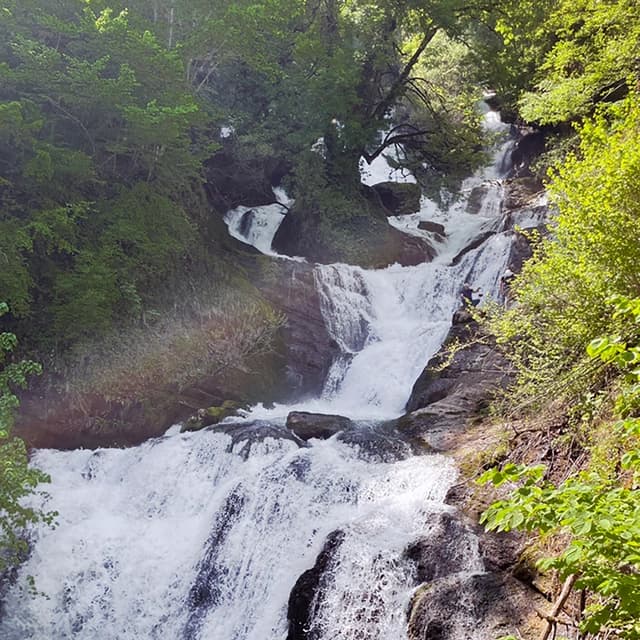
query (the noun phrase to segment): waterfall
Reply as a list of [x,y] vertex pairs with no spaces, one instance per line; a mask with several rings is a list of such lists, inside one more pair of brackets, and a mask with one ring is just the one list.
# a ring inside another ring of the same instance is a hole
[[230,210],[225,214],[224,219],[230,235],[244,243],[253,246],[265,255],[278,256],[271,248],[273,239],[288,209],[293,205],[293,201],[281,187],[273,187],[273,192],[276,202],[272,204],[254,207],[240,206]]
[[[232,429],[180,434],[174,428],[167,435],[134,448],[91,451],[38,451],[32,462],[53,477],[46,497],[33,498],[33,505],[59,511],[58,527],[32,530],[29,557],[6,585],[0,615],[0,637],[10,640],[44,639],[114,640],[286,640],[288,600],[300,576],[313,567],[329,536],[339,533],[340,544],[332,551],[318,592],[312,597],[307,631],[313,640],[400,640],[406,637],[406,609],[418,583],[414,565],[406,558],[408,545],[431,536],[430,522],[449,509],[442,503],[457,474],[451,461],[439,455],[412,455],[409,445],[380,421],[400,415],[416,377],[447,335],[453,313],[460,307],[459,288],[466,280],[485,291],[485,298],[498,296],[498,281],[506,266],[512,240],[500,212],[502,159],[498,153],[492,166],[469,180],[459,201],[445,211],[425,199],[420,211],[391,221],[407,233],[430,234],[417,226],[424,220],[436,221],[444,230],[440,251],[432,263],[373,271],[343,264],[316,266],[315,276],[325,322],[341,351],[328,377],[322,397],[293,406],[255,407],[246,418],[241,432]],[[356,435],[299,445],[281,425],[291,409],[339,413],[361,420]],[[284,210],[276,204],[260,208],[238,207],[225,217],[231,234],[271,255],[271,241]],[[483,571],[474,537],[466,534],[459,544],[462,568],[469,572]],[[487,186],[480,209],[470,214],[467,204],[474,187]],[[30,575],[42,596],[28,596]]]
[[[361,448],[337,441],[319,442],[305,449],[284,438],[234,442],[228,435],[205,432],[168,436],[131,449],[69,452],[39,451],[34,462],[53,475],[47,503],[60,511],[58,528],[37,531],[31,557],[21,571],[21,580],[32,572],[44,597],[29,598],[14,587],[5,601],[5,618],[0,624],[0,636],[8,640],[31,638],[114,640],[214,638],[218,640],[275,640],[287,636],[286,604],[295,579],[313,563],[330,531],[343,530],[347,542],[336,560],[336,578],[343,586],[353,574],[353,585],[340,593],[327,593],[327,598],[349,598],[359,607],[357,600],[384,576],[384,584],[377,585],[406,604],[413,584],[409,569],[398,566],[397,557],[418,534],[430,511],[443,509],[441,503],[456,471],[444,457],[385,456],[382,440],[375,461]],[[390,608],[366,636],[357,631],[357,620],[337,631],[329,619],[317,622],[327,630],[321,638],[392,638],[403,629],[402,609]]]
[[253,246],[266,255],[276,255],[271,249],[272,240],[284,217],[286,211],[278,203],[270,205],[255,207],[240,206],[227,212],[224,218],[231,236],[245,243]]

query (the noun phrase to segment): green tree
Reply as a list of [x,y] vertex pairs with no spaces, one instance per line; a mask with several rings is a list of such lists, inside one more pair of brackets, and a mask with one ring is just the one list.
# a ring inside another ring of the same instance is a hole
[[[34,492],[39,484],[51,481],[49,477],[37,469],[29,467],[27,451],[24,442],[11,434],[14,412],[19,403],[14,391],[14,387],[26,387],[28,376],[41,373],[40,365],[30,361],[11,362],[9,358],[17,343],[16,335],[4,331],[0,336],[0,571],[16,564],[22,559],[28,550],[28,546],[24,536],[24,530],[28,525],[40,522],[52,524],[55,518],[55,513],[46,513],[24,505],[24,500]],[[0,316],[5,314],[8,310],[6,303],[0,303]]]
[[[328,180],[348,190],[358,186],[358,164],[360,156],[372,160],[388,148],[401,143],[435,168],[451,168],[450,149],[475,149],[478,145],[477,118],[467,109],[451,109],[446,98],[453,92],[451,83],[447,92],[441,92],[437,77],[423,78],[417,65],[434,37],[443,29],[460,30],[469,3],[353,0],[346,2],[311,0],[291,2],[272,0],[246,2],[219,2],[214,8],[190,7],[175,2],[175,12],[187,16],[199,11],[200,20],[191,22],[191,29],[184,29],[177,47],[185,57],[189,75],[197,91],[225,110],[228,123],[234,126],[236,144],[276,156],[285,156],[294,162],[320,138],[324,139],[324,164]],[[389,129],[390,117],[398,107],[402,114],[392,132],[381,141],[379,131]],[[466,85],[457,97],[465,96]],[[469,131],[477,134],[470,141]]]
[[557,168],[550,179],[549,189],[558,213],[552,219],[551,236],[539,242],[533,258],[528,262],[512,288],[515,304],[508,310],[496,309],[489,323],[520,372],[519,387],[513,392],[521,398],[536,396],[542,401],[550,396],[573,397],[595,383],[594,368],[584,357],[586,345],[597,336],[622,324],[621,333],[634,332],[633,326],[607,311],[606,300],[612,295],[635,295],[640,288],[640,247],[629,229],[635,228],[639,216],[640,144],[640,105],[638,95],[632,94],[624,102],[604,110],[594,119],[586,122],[579,130],[581,141],[579,150]]
[[0,17],[0,287],[30,348],[64,348],[84,337],[97,335],[139,318],[145,306],[157,304],[167,279],[185,276],[187,253],[198,253],[206,240],[199,240],[194,230],[200,225],[207,229],[200,163],[216,147],[200,133],[208,123],[185,78],[180,55],[161,46],[152,34],[131,24],[126,11],[118,13],[78,0],[44,3],[35,1],[4,4]]
[[599,103],[617,101],[638,84],[638,58],[640,54],[640,8],[635,0],[617,0],[605,3],[589,0],[563,1],[555,4],[542,29],[552,45],[535,75],[536,87],[522,96],[521,111],[524,118],[544,124],[552,124],[579,120],[591,114]]

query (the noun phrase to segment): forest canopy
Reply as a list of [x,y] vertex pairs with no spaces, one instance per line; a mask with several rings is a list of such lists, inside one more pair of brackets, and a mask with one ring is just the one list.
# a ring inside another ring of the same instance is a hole
[[[359,190],[359,157],[372,158],[401,142],[402,157],[421,170],[425,182],[466,173],[482,159],[478,118],[473,106],[480,93],[474,78],[461,69],[452,77],[450,52],[462,63],[467,54],[450,40],[465,28],[467,3],[277,1],[197,2],[62,0],[55,2],[30,0],[2,3],[0,14],[0,209],[0,291],[10,307],[9,325],[21,333],[25,347],[36,351],[68,349],[73,344],[140,320],[146,310],[166,305],[166,282],[196,278],[220,264],[222,235],[219,214],[205,195],[225,188],[205,176],[207,163],[215,163],[216,154],[230,155],[237,174],[258,163],[282,166],[295,196],[324,183],[345,192]],[[324,141],[323,162],[310,153],[318,138]],[[382,143],[379,132],[392,130]]]

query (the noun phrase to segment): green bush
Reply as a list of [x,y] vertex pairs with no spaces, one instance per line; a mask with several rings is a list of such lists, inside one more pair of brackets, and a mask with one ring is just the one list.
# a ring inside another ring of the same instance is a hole
[[557,210],[551,221],[551,237],[538,241],[533,258],[528,262],[512,287],[514,305],[507,310],[495,309],[487,322],[517,366],[520,376],[518,393],[529,398],[537,394],[546,401],[549,395],[577,395],[594,383],[594,363],[585,360],[585,348],[592,339],[609,331],[634,332],[633,324],[609,311],[605,301],[613,294],[634,296],[640,289],[640,244],[634,230],[640,217],[640,98],[635,94],[580,127],[581,142],[579,152],[570,156],[551,174],[549,186],[552,201]]
[[[547,535],[558,535],[560,540],[568,536],[569,542],[559,554],[539,561],[542,570],[556,569],[562,577],[577,575],[576,587],[587,590],[591,596],[581,625],[583,632],[594,634],[607,630],[616,637],[637,640],[640,635],[640,418],[629,416],[629,397],[637,399],[640,394],[640,346],[627,346],[622,336],[596,338],[589,346],[589,355],[621,370],[627,377],[616,408],[624,416],[610,428],[615,446],[609,446],[606,464],[600,463],[595,455],[589,468],[557,485],[545,480],[544,466],[527,467],[508,463],[501,469],[491,469],[482,475],[479,482],[516,485],[509,497],[493,503],[480,519],[488,529],[502,531],[521,529]],[[617,299],[617,314],[637,323],[640,319],[640,299]]]
[[[24,442],[11,434],[14,412],[19,403],[13,391],[14,386],[22,387],[26,386],[28,375],[41,373],[41,366],[31,361],[9,362],[9,355],[18,344],[15,334],[4,332],[0,334],[0,572],[20,561],[29,548],[24,537],[24,530],[27,525],[39,522],[52,523],[56,514],[39,511],[23,504],[24,499],[30,495],[40,483],[49,482],[49,477],[37,469],[29,467],[27,451]],[[0,316],[9,311],[6,303],[0,303]]]

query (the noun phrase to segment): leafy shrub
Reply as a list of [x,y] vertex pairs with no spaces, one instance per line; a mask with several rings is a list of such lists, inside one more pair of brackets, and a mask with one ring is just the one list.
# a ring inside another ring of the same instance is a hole
[[640,288],[640,244],[632,231],[640,216],[640,98],[634,94],[618,105],[603,112],[580,128],[581,142],[579,152],[571,155],[552,174],[549,185],[550,193],[558,212],[551,221],[551,236],[538,242],[532,259],[527,263],[512,287],[515,304],[508,310],[501,309],[491,315],[488,323],[501,344],[505,344],[520,373],[518,393],[522,396],[539,395],[546,400],[550,395],[577,395],[594,384],[596,366],[585,358],[585,348],[592,339],[609,331],[624,333],[636,330],[621,316],[613,317],[605,302],[612,295],[635,295]]
[[[539,565],[542,570],[555,569],[564,577],[577,575],[576,587],[586,589],[592,596],[582,623],[582,632],[594,634],[607,630],[614,632],[616,637],[637,640],[640,633],[640,418],[627,415],[613,424],[615,447],[608,449],[610,457],[606,464],[591,464],[590,468],[568,479],[558,486],[546,480],[544,466],[527,467],[508,463],[501,469],[491,469],[481,476],[480,482],[496,485],[516,484],[510,496],[491,505],[481,519],[488,529],[502,531],[521,529],[547,535],[568,536],[569,542],[560,554],[540,560]],[[616,406],[626,414],[629,410],[629,398],[640,396],[640,346],[628,346],[620,335],[595,339],[589,346],[589,355],[624,370],[627,381]],[[617,298],[617,314],[640,323],[640,299]]]
[[[32,493],[39,484],[50,480],[47,475],[38,470],[28,466],[28,456],[24,442],[19,438],[12,436],[13,413],[18,404],[18,400],[12,390],[12,386],[25,387],[29,375],[40,373],[40,365],[31,361],[9,362],[8,357],[17,344],[16,335],[5,332],[0,334],[0,572],[19,562],[28,549],[23,533],[28,524],[40,522],[53,523],[56,513],[45,513],[24,505],[23,500]],[[7,303],[0,303],[0,316],[8,311]]]

